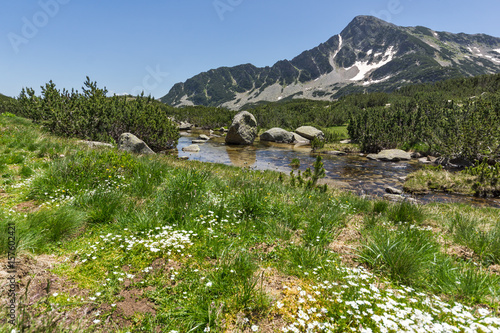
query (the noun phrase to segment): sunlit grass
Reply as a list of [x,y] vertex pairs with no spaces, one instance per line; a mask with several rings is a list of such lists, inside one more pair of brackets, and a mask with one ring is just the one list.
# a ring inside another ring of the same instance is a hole
[[[87,317],[82,317],[78,331],[141,331],[190,332],[262,331],[267,322],[277,321],[276,330],[295,332],[344,331],[375,332],[414,330],[498,330],[499,278],[487,271],[487,266],[496,262],[496,210],[449,205],[420,206],[367,200],[353,194],[331,190],[327,192],[293,187],[279,181],[277,173],[245,170],[228,166],[178,160],[169,156],[139,157],[109,149],[90,150],[73,142],[41,134],[26,121],[0,117],[1,126],[16,126],[20,130],[0,135],[1,149],[9,156],[25,156],[19,163],[0,165],[9,184],[1,183],[0,229],[5,230],[9,222],[16,223],[18,253],[55,254],[61,259],[54,271],[60,278],[85,291],[85,295],[72,296],[66,291],[55,291],[31,307],[32,318],[44,318],[38,330],[67,327],[45,312],[50,307],[62,312],[83,308],[93,309]],[[118,329],[115,321],[125,291],[136,291],[156,312],[121,317],[129,326]],[[466,262],[446,254],[442,248],[450,244],[468,246],[481,258],[480,262]],[[332,251],[335,242],[345,242],[344,250],[351,246],[353,261],[345,260],[345,254]],[[17,138],[28,133],[30,138],[14,144]],[[8,240],[1,235],[0,244],[4,250]],[[352,221],[362,221],[358,230]],[[27,204],[28,209],[23,210],[17,205]],[[360,257],[353,256],[356,247]]]

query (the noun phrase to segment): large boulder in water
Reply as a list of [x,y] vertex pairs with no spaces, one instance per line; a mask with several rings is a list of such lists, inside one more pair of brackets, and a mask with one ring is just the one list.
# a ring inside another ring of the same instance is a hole
[[198,152],[200,151],[200,147],[196,144],[192,144],[186,147],[183,147],[182,150],[186,152]]
[[260,140],[262,141],[266,141],[282,143],[292,143],[295,139],[294,140],[294,136],[292,133],[280,128],[272,128],[260,135]]
[[411,160],[411,154],[402,150],[398,149],[390,149],[386,150],[382,150],[377,154],[371,154],[367,155],[368,160],[369,159],[383,161],[397,162],[398,161]]
[[296,133],[292,133],[292,134],[294,137],[294,143],[301,144],[310,144],[310,140],[307,139]]
[[254,141],[257,135],[257,123],[255,117],[250,113],[246,111],[241,111],[235,116],[231,125],[228,132],[225,140],[226,144],[251,145]]
[[140,154],[155,154],[147,145],[146,143],[138,138],[134,135],[130,133],[124,133],[119,136],[117,148],[118,147],[119,150],[123,150],[128,152]]
[[319,140],[324,140],[324,133],[320,130],[314,127],[310,126],[301,126],[295,130],[295,133],[299,134],[301,136],[309,140],[313,140],[316,136]]

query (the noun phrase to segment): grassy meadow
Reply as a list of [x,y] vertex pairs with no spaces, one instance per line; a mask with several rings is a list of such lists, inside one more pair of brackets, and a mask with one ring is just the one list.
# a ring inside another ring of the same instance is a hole
[[1,291],[0,332],[35,332],[438,332],[498,332],[500,328],[500,215],[497,209],[454,204],[430,204],[425,206],[369,200],[330,188],[326,191],[292,185],[289,178],[272,171],[255,171],[222,165],[179,160],[170,155],[136,156],[108,148],[91,148],[75,139],[59,138],[48,134],[28,120],[5,113],[0,115],[0,247],[1,274],[5,275],[8,249],[8,224],[15,224],[18,298],[15,326],[7,322],[7,299],[5,287]]

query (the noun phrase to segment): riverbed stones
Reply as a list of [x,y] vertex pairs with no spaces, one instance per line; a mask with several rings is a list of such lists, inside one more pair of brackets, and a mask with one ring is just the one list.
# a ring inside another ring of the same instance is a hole
[[250,113],[246,111],[240,111],[233,119],[233,121],[230,127],[225,140],[226,144],[245,145],[251,145],[254,141],[257,135],[257,122],[254,116]]
[[198,152],[200,151],[200,147],[196,144],[193,144],[182,148],[183,151],[188,152]]
[[280,143],[292,143],[295,139],[292,133],[285,130],[281,128],[271,128],[265,132],[260,136],[260,140],[263,141],[275,142]]
[[301,126],[295,130],[295,134],[296,133],[309,140],[313,140],[315,137],[321,140],[324,140],[324,133],[320,130],[314,127],[310,126]]
[[391,162],[404,161],[411,160],[411,154],[402,150],[398,149],[389,149],[387,150],[383,150],[377,154],[369,154],[368,153],[367,158],[372,160],[385,161]]
[[444,167],[459,168],[463,168],[473,166],[473,163],[462,158],[452,158],[452,159],[445,157],[438,157],[434,162],[435,164],[440,165]]
[[417,200],[413,198],[407,197],[401,195],[391,194],[384,194],[383,197],[384,199],[395,202],[408,202],[414,204],[418,204],[418,202]]
[[207,142],[206,140],[196,139],[192,140],[192,143],[195,144],[203,144]]
[[391,188],[390,186],[385,188],[385,192],[390,194],[401,195],[403,194],[403,191],[399,189],[392,187]]
[[419,162],[425,164],[431,164],[431,161],[427,158],[429,157],[422,157],[418,159]]
[[207,141],[210,139],[207,135],[203,134],[201,134],[198,136],[198,140],[202,140]]
[[302,136],[296,133],[292,133],[292,134],[294,137],[294,143],[299,144],[309,144],[310,142],[311,141]]
[[343,156],[347,154],[345,152],[333,150],[334,151],[325,151],[324,154],[335,156]]
[[134,135],[130,133],[124,133],[119,136],[117,148],[118,147],[119,150],[123,150],[128,152],[140,154],[155,154],[155,152],[149,148],[145,142],[138,138]]
[[414,159],[418,159],[422,157],[422,156],[423,155],[418,152],[413,152],[412,154],[411,152],[411,157]]
[[181,130],[189,130],[193,128],[194,126],[194,125],[187,122],[185,122],[181,121],[178,125],[178,129]]

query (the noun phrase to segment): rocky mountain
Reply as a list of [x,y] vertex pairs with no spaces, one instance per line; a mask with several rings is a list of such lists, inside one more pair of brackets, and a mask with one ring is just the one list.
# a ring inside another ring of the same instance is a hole
[[479,34],[472,35],[460,33],[437,32],[425,27],[400,27],[371,16],[358,16],[339,34],[332,37],[327,41],[312,49],[304,52],[291,60],[282,60],[269,67],[260,68],[247,64],[231,67],[223,67],[198,74],[184,82],[175,84],[166,96],[161,98],[162,102],[175,106],[190,105],[223,106],[232,109],[240,109],[245,104],[294,98],[330,100],[348,93],[367,91],[391,91],[408,84],[438,81],[459,76],[471,76],[496,73],[500,73],[500,38]]

